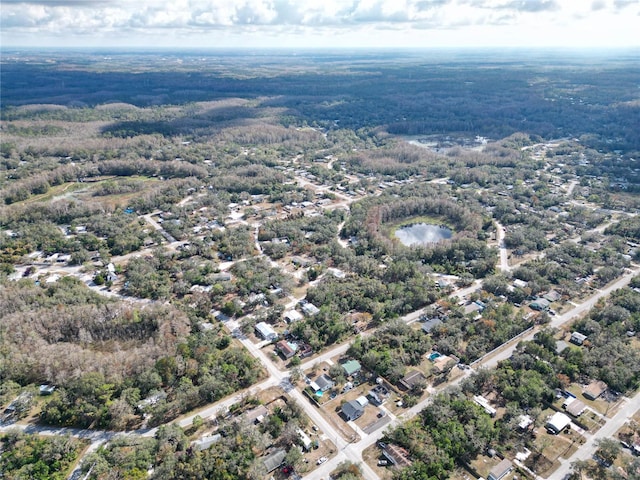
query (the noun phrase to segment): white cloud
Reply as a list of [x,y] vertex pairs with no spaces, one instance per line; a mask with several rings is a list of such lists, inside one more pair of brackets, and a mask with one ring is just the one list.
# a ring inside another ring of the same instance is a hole
[[[390,46],[477,45],[485,44],[510,46],[517,45],[638,45],[637,27],[640,2],[628,0],[459,0],[76,0],[2,0],[0,23],[3,44],[74,44],[80,40],[85,44],[105,45],[114,44],[125,45],[127,41],[140,45],[157,45],[159,37],[167,43],[179,39],[181,44],[175,46],[201,45],[204,38],[225,46],[276,46],[280,37],[283,45],[290,45],[293,39],[296,46],[323,46],[335,43],[346,46],[366,46],[383,42]],[[266,44],[261,38],[266,38],[274,44]],[[588,32],[595,25],[597,30]]]

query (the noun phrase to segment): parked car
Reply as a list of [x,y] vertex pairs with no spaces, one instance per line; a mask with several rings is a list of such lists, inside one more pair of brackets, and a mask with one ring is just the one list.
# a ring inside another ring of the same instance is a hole
[[328,461],[328,458],[326,457],[321,457],[316,461],[317,465],[320,465]]

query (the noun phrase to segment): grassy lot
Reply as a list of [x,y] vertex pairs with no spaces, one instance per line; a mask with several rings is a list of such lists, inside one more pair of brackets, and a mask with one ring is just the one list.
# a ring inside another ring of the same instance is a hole
[[16,204],[24,203],[25,204],[39,202],[44,202],[52,200],[54,198],[70,194],[74,192],[78,192],[81,190],[85,191],[90,188],[87,184],[75,182],[67,182],[62,184],[51,187],[49,189],[46,193],[38,195],[34,195],[20,202],[16,202]]

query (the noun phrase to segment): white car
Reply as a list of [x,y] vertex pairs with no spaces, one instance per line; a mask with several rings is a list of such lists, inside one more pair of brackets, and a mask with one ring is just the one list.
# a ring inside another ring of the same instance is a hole
[[326,457],[320,457],[317,461],[317,465],[320,465],[326,462],[327,460],[328,462],[328,458]]

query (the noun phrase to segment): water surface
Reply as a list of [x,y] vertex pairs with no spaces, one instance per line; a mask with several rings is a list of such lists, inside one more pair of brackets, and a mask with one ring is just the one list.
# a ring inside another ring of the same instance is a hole
[[408,225],[397,229],[394,234],[404,246],[421,245],[425,245],[442,241],[451,238],[453,232],[448,228],[441,225],[436,225],[424,223],[415,223],[417,224]]

